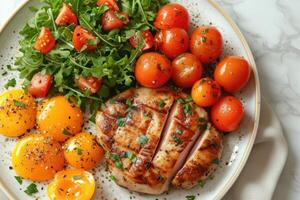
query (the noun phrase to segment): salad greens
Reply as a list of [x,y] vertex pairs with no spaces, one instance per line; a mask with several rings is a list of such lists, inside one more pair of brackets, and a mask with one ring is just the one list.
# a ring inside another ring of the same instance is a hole
[[[34,74],[38,72],[51,74],[53,78],[53,85],[50,94],[61,93],[68,97],[75,98],[79,105],[84,106],[88,100],[91,102],[91,109],[95,111],[101,102],[115,94],[127,88],[135,85],[133,73],[133,66],[137,58],[142,53],[142,49],[144,42],[140,31],[151,29],[154,33],[156,30],[152,24],[159,8],[168,2],[168,0],[116,0],[121,10],[129,15],[131,21],[125,27],[105,33],[102,29],[100,22],[100,18],[104,14],[108,7],[104,5],[97,7],[97,0],[40,0],[45,4],[40,8],[31,7],[30,10],[35,13],[34,17],[28,21],[20,33],[22,37],[20,41],[20,55],[17,56],[16,63],[16,68],[20,73],[20,77],[24,79],[24,88],[26,88]],[[72,40],[72,33],[75,27],[74,25],[59,27],[54,22],[64,2],[69,4],[79,20],[79,24],[86,29],[96,37],[95,41],[88,41],[95,44],[99,43],[97,50],[86,52],[83,51],[79,53],[74,50]],[[36,39],[42,27],[48,27],[51,31],[56,40],[56,48],[52,50],[49,54],[44,55],[40,53],[33,48]],[[85,77],[92,76],[103,79],[101,90],[96,94],[92,96],[89,92],[82,92],[77,86],[75,81],[81,74]],[[138,47],[135,49],[130,46],[128,39],[136,35]]]

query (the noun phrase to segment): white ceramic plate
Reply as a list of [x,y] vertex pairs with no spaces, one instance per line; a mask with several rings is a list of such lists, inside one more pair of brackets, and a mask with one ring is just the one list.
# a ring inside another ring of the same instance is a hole
[[[168,200],[184,199],[188,195],[195,195],[196,199],[203,200],[221,199],[237,178],[246,162],[253,145],[256,135],[259,120],[260,102],[260,92],[258,75],[252,54],[243,36],[237,27],[227,14],[212,0],[175,0],[187,7],[190,13],[194,26],[198,26],[204,24],[211,24],[217,27],[222,33],[224,40],[225,50],[224,55],[239,55],[245,57],[251,65],[253,70],[253,75],[251,80],[247,87],[241,93],[237,94],[244,104],[246,116],[241,125],[239,130],[225,137],[225,147],[221,162],[217,170],[211,179],[207,181],[204,188],[196,187],[190,190],[178,190],[172,189],[168,192],[159,196],[144,195],[132,192],[118,186],[109,179],[109,175],[101,165],[93,171],[97,180],[97,190],[94,199],[99,200],[116,200],[139,199],[137,200],[159,199]],[[29,1],[22,6],[15,14],[0,33],[0,92],[4,91],[3,85],[12,77],[18,78],[17,73],[8,72],[6,76],[2,75],[7,71],[7,65],[13,65],[15,56],[18,48],[18,33],[32,14],[29,12],[28,8],[33,5],[37,6],[41,4],[36,1]],[[20,199],[24,200],[31,199],[47,199],[46,191],[47,189],[47,183],[37,184],[40,192],[33,197],[29,197],[24,193],[24,189],[31,183],[25,180],[20,186],[14,178],[15,174],[11,168],[10,153],[16,139],[10,139],[0,136],[0,188],[3,189],[10,199]],[[95,132],[91,126],[91,131]]]

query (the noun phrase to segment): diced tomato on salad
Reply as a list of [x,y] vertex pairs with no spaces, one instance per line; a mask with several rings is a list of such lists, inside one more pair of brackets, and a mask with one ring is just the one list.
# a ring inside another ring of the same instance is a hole
[[73,34],[73,42],[74,48],[78,51],[76,52],[80,52],[84,50],[88,51],[91,50],[98,48],[97,47],[97,45],[93,43],[96,39],[92,34],[87,31],[87,30],[80,26],[76,26],[76,27]]
[[101,19],[101,23],[103,28],[103,30],[107,32],[115,29],[119,29],[121,28],[129,22],[129,18],[127,14],[122,12],[115,12],[111,10],[109,10],[105,12]]
[[70,6],[65,3],[64,2],[62,9],[61,8],[60,12],[55,21],[56,25],[61,26],[63,26],[71,24],[77,25],[78,23],[77,17],[73,12],[70,7]]
[[118,11],[120,10],[118,6],[118,5],[115,0],[98,0],[97,3],[98,6],[100,6],[104,4],[105,5],[111,10],[114,11]]
[[52,85],[52,76],[48,74],[46,74],[36,73],[33,77],[29,86],[28,87],[28,91],[32,96],[40,98],[46,97]]
[[78,84],[79,88],[83,91],[89,91],[93,94],[97,93],[100,90],[101,86],[101,81],[102,83],[101,79],[99,79],[95,77],[91,76],[86,78],[82,76],[80,76],[77,82],[78,82]]
[[56,46],[56,42],[54,37],[51,32],[49,28],[45,27],[44,26],[41,30],[41,31],[36,40],[34,47],[36,50],[43,54],[47,54],[48,53]]
[[[144,41],[144,45],[142,49],[142,50],[146,51],[145,50],[151,49],[154,45],[154,39],[153,35],[150,30],[145,30],[147,31],[143,31],[141,34]],[[138,45],[137,36],[136,34],[129,39],[131,40],[129,40],[132,47],[137,48]]]

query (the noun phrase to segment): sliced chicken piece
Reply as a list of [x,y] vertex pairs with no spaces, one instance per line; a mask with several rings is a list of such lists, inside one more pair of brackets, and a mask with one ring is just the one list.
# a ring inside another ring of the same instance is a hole
[[[176,97],[174,93],[168,89],[159,89],[155,90],[143,88],[132,89],[115,97],[113,100],[110,100],[98,111],[96,121],[99,134],[97,139],[111,155],[108,164],[109,169],[115,177],[118,184],[133,190],[147,193],[148,189],[155,191],[155,185],[153,189],[150,183],[152,179],[157,179],[153,176],[149,177],[145,179],[144,175],[148,171],[160,140],[161,135],[169,112]],[[139,190],[138,188],[145,188]]]
[[97,114],[97,128],[99,132],[98,140],[109,153],[108,168],[111,173],[116,179],[117,184],[137,192],[152,194],[160,194],[167,190],[172,179],[183,165],[193,146],[204,130],[203,129],[207,122],[207,114],[205,110],[197,106],[182,92],[176,93],[169,89],[165,88],[155,90],[143,88],[131,89],[117,96],[105,104]]
[[196,185],[201,181],[207,179],[210,174],[216,166],[221,156],[223,149],[223,139],[221,135],[214,127],[209,124],[207,127],[207,129],[195,145],[183,167],[180,169],[172,181],[172,184],[176,187],[186,189],[192,188]]

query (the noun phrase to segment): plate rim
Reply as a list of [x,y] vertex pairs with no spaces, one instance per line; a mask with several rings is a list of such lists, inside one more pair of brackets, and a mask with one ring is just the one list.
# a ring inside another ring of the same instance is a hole
[[[252,69],[254,77],[255,85],[255,96],[256,94],[255,103],[255,107],[254,124],[250,139],[246,147],[246,149],[241,159],[241,161],[238,167],[222,189],[218,192],[214,199],[215,200],[221,200],[233,185],[239,176],[243,169],[248,159],[254,144],[256,137],[258,129],[260,119],[261,99],[260,82],[257,68],[253,54],[250,48],[248,43],[243,34],[237,25],[231,17],[220,4],[215,1],[217,0],[207,0],[225,19],[228,22],[232,29],[238,37],[246,53]],[[0,28],[0,38],[2,33],[9,24],[13,19],[17,13],[25,7],[31,0],[26,0],[20,4],[7,19]],[[4,193],[11,200],[17,200],[10,188],[5,187],[2,181],[0,179],[0,188]]]

